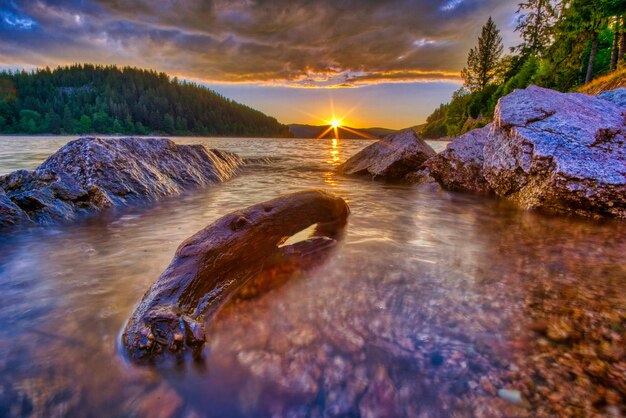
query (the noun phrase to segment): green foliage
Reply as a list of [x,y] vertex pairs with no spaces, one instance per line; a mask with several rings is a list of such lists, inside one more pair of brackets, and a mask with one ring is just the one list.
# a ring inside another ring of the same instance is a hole
[[[421,133],[426,137],[456,136],[475,128],[483,126],[491,121],[499,99],[518,89],[525,88],[532,84],[563,91],[572,91],[587,79],[610,72],[613,41],[616,30],[626,31],[626,0],[528,0],[519,4],[518,28],[523,44],[513,49],[517,54],[498,60],[498,66],[491,65],[494,76],[490,79],[484,77],[486,65],[479,71],[481,45],[495,45],[484,40],[491,31],[491,39],[498,36],[494,24],[491,30],[489,22],[483,29],[479,46],[469,51],[468,66],[463,72],[467,89],[456,92],[449,104],[441,105],[429,118]],[[598,48],[591,48],[596,43]]]
[[499,99],[511,93],[516,89],[522,89],[527,87],[532,84],[539,67],[539,59],[535,56],[529,56],[519,68],[519,69],[510,76],[508,80],[499,85],[489,99],[486,109],[486,114],[492,115]]
[[553,28],[558,18],[558,9],[557,4],[550,0],[528,0],[519,3],[517,25],[516,30],[520,33],[523,43],[515,49],[519,51],[524,55],[542,55],[544,46],[549,44],[554,34]]
[[462,76],[465,81],[465,87],[473,92],[483,90],[488,85],[498,78],[501,69],[499,65],[503,50],[502,38],[499,31],[491,17],[489,17],[488,21],[483,27],[480,35],[478,39],[478,45],[470,50],[468,56],[467,65],[462,71]]
[[84,134],[89,133],[146,135],[152,133],[196,135],[283,137],[290,135],[287,127],[258,111],[230,100],[202,86],[169,78],[165,73],[126,67],[83,65],[74,65],[53,70],[43,69],[32,72],[0,72],[0,133],[23,133]]
[[90,117],[86,115],[82,115],[79,121],[76,134],[77,133],[79,133],[84,134],[92,132],[92,122]]
[[35,134],[39,133],[42,125],[42,119],[41,114],[35,111],[27,109],[24,109],[19,112],[19,129],[23,132],[30,134]]

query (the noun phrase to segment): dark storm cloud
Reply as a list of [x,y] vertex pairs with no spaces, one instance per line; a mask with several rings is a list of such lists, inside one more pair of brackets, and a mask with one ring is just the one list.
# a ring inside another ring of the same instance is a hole
[[420,81],[457,79],[468,49],[475,43],[477,33],[489,14],[493,15],[507,37],[518,0],[390,0],[324,0],[320,1],[300,0],[161,0],[74,0],[66,1],[44,0],[0,0],[0,63],[7,65],[50,65],[77,62],[112,63],[154,68],[192,78],[222,82],[270,82],[304,86],[354,84],[387,81]]

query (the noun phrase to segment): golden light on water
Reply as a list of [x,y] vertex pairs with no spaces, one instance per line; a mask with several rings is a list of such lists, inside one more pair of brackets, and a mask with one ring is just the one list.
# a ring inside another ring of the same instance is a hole
[[340,162],[339,150],[338,145],[338,139],[332,139],[332,142],[330,154],[332,159],[332,163],[335,165],[339,164]]

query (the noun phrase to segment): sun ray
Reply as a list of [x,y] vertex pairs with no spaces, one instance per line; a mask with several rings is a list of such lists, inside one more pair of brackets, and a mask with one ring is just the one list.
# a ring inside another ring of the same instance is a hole
[[344,126],[340,126],[340,129],[342,129],[360,136],[367,139],[379,139],[374,136],[367,134],[363,132],[359,132],[358,130],[352,129],[348,127]]
[[334,128],[331,126],[327,128],[323,133],[319,135],[316,139],[320,139],[324,137],[327,133],[331,131]]
[[376,137],[355,129],[350,128],[344,125],[344,120],[359,107],[360,103],[357,103],[341,116],[337,116],[334,101],[332,97],[329,97],[330,119],[324,119],[318,116],[301,111],[301,113],[320,121],[328,127],[320,134],[318,135],[316,139],[324,138],[328,133],[332,131],[335,139],[339,139],[340,130],[352,133],[360,137],[368,139],[379,139]]

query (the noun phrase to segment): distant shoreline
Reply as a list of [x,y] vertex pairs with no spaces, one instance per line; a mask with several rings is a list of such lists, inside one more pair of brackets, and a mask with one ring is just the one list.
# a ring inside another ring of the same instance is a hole
[[[112,137],[123,138],[128,137],[157,138],[211,138],[256,139],[273,139],[290,140],[297,139],[320,140],[320,139],[327,140],[335,139],[342,140],[375,141],[381,140],[383,138],[318,138],[296,137],[276,137],[254,136],[231,136],[209,135],[188,135],[150,134],[146,135],[126,134],[104,134],[100,133],[78,134],[25,134],[21,133],[17,134],[10,134],[0,133],[0,138],[7,137],[75,137],[79,138],[84,137]],[[423,138],[427,141],[446,142],[451,142],[454,138]]]
[[[0,138],[5,137],[75,137],[79,138],[84,137],[90,137],[125,138],[129,137],[152,138],[211,138],[256,139],[282,139],[286,140],[297,139],[309,139],[313,140],[322,139],[334,139],[332,138],[316,138],[294,137],[286,137],[246,136],[231,136],[209,135],[180,135],[158,134],[139,135],[135,134],[98,134],[96,133],[82,134],[7,134],[0,134]],[[343,138],[339,140],[367,140],[374,141],[379,139],[363,138]]]

